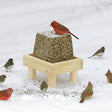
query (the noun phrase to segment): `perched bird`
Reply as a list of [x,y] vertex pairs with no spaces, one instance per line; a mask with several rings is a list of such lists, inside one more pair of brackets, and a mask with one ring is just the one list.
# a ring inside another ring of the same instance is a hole
[[8,88],[8,89],[0,91],[0,100],[7,100],[11,97],[13,90],[12,88]]
[[99,56],[101,58],[103,55],[105,51],[105,49],[106,48],[102,47],[100,49],[95,52],[92,56],[88,57],[89,58],[93,57],[94,56]]
[[6,75],[2,74],[4,75],[0,75],[0,83],[3,83],[5,81],[6,77]]
[[14,62],[13,64],[13,60],[14,59],[10,58],[3,67],[5,67],[7,71],[11,70],[13,68]]
[[109,68],[107,72],[105,75],[106,77],[107,75],[107,79],[108,83],[112,83],[112,74]]
[[40,86],[40,88],[42,91],[46,91],[48,87],[47,83],[44,81],[43,81]]
[[79,38],[70,32],[68,28],[67,28],[63,25],[62,25],[59,23],[55,21],[53,21],[50,26],[52,26],[54,30],[56,33],[61,35],[65,34],[69,34],[73,36],[77,39],[79,39]]
[[93,84],[92,86],[91,82],[89,82],[85,90],[82,92],[81,97],[80,103],[83,103],[85,99],[89,99],[93,94]]

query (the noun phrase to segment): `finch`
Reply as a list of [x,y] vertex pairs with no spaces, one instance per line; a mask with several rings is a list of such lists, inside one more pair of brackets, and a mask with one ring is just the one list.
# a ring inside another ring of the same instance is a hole
[[6,75],[2,74],[4,75],[0,75],[0,83],[3,83],[5,81],[6,77]]
[[65,34],[69,34],[73,36],[77,39],[79,39],[79,38],[70,32],[68,28],[63,25],[62,25],[59,23],[55,21],[53,21],[50,26],[52,26],[54,30],[56,33],[61,35]]
[[44,81],[43,81],[40,86],[40,88],[42,91],[46,91],[48,87],[47,83]]
[[97,56],[101,58],[103,55],[105,51],[105,49],[106,48],[102,47],[100,49],[96,51],[93,55],[87,58],[90,58],[94,56]]
[[8,88],[8,89],[0,91],[0,100],[7,100],[11,97],[13,90],[12,88]]
[[14,65],[13,60],[14,59],[10,58],[3,67],[6,67],[4,68],[8,71],[12,69]]
[[91,83],[90,81],[87,86],[83,92],[82,91],[80,103],[83,103],[85,99],[89,99],[93,94],[93,85]]
[[112,74],[110,70],[108,69],[107,73],[104,75],[107,77],[107,81],[108,83],[112,83]]

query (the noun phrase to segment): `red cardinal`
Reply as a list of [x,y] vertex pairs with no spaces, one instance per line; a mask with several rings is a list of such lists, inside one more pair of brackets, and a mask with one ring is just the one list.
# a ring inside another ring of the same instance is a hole
[[13,90],[12,88],[7,88],[9,89],[0,91],[0,100],[7,100],[11,97]]
[[55,29],[54,30],[56,33],[61,35],[66,34],[70,34],[76,38],[76,39],[80,39],[77,37],[69,31],[69,29],[55,21],[53,21],[50,26],[51,26]]

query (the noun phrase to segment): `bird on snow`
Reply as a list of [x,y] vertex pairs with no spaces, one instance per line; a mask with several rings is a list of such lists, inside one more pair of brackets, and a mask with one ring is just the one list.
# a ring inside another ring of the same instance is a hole
[[83,92],[82,91],[80,103],[83,103],[85,99],[87,99],[91,98],[91,97],[93,94],[93,85],[91,83],[90,81],[87,86]]
[[94,56],[97,56],[101,58],[103,55],[105,51],[105,47],[101,47],[100,49],[96,51],[93,55],[87,58],[90,58]]
[[108,83],[112,83],[112,74],[109,68],[107,72],[105,75],[107,77],[107,81]]
[[0,100],[7,100],[11,97],[13,90],[12,88],[9,88],[5,90],[1,90],[0,93]]
[[40,86],[40,88],[42,91],[46,91],[48,87],[47,83],[45,82],[47,81],[43,81]]
[[0,75],[0,83],[3,83],[5,80],[7,76],[3,74],[4,75]]
[[13,59],[11,58],[10,58],[3,67],[8,71],[12,69],[14,65]]

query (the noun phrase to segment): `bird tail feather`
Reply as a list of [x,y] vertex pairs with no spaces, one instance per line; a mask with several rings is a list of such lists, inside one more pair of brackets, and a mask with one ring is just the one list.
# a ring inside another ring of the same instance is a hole
[[80,39],[79,38],[70,32],[69,34],[70,34],[76,38],[76,39]]
[[85,99],[86,98],[82,98],[80,101],[80,103],[83,103]]

